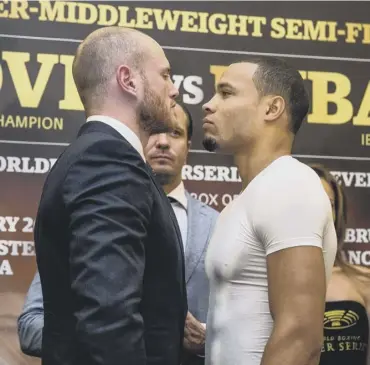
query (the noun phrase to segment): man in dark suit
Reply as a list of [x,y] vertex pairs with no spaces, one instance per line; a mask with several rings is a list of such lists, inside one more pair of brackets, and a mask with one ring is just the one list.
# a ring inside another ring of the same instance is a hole
[[169,130],[171,116],[171,108],[178,93],[169,76],[169,64],[161,47],[151,38],[137,31],[116,27],[99,29],[88,36],[78,49],[73,66],[73,76],[88,118],[80,130],[77,137],[59,158],[45,181],[35,225],[35,242],[37,261],[41,281],[44,307],[44,323],[42,341],[42,360],[44,365],[153,365],[174,365],[180,362],[185,318],[187,311],[183,250],[179,228],[174,213],[160,186],[156,184],[150,168],[146,165],[142,147],[152,133]]
[[[188,313],[185,326],[184,349],[182,365],[199,365],[204,364],[205,331],[204,324],[207,318],[209,295],[209,285],[205,270],[205,257],[207,248],[218,214],[214,209],[191,196],[186,190],[182,181],[182,168],[186,162],[191,142],[193,128],[192,117],[185,107],[178,104],[173,110],[174,121],[173,130],[165,134],[155,134],[150,137],[148,143],[144,149],[144,153],[156,176],[171,202],[180,228],[185,254],[185,273],[188,298]],[[29,355],[39,357],[41,353],[42,331],[44,320],[43,301],[39,274],[36,272],[26,297],[23,310],[18,319],[18,332],[20,345],[23,352]]]

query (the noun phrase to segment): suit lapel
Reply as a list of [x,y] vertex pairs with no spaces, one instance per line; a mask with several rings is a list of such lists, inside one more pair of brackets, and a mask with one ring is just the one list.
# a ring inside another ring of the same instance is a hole
[[185,273],[186,281],[187,283],[189,281],[196,267],[200,260],[205,249],[208,238],[209,232],[209,218],[204,212],[202,205],[196,206],[194,200],[187,193],[188,197],[188,229],[185,260],[186,264],[186,269]]
[[180,241],[180,248],[181,254],[184,260],[184,250],[182,241],[181,234],[175,214],[171,205],[168,199],[163,190],[158,184],[154,176],[154,175],[153,171],[151,167],[147,162],[146,164],[149,171],[149,174],[154,184],[159,192],[163,198],[163,199],[168,201],[169,209],[169,213],[171,218],[174,225],[178,240],[179,243]]

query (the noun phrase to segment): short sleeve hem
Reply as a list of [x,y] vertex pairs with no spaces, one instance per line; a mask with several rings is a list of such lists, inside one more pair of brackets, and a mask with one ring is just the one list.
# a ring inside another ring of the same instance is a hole
[[299,238],[296,238],[278,242],[275,243],[270,245],[268,249],[266,251],[266,255],[268,255],[281,250],[288,248],[290,248],[302,246],[311,246],[318,247],[322,248],[322,240],[318,239],[303,237]]

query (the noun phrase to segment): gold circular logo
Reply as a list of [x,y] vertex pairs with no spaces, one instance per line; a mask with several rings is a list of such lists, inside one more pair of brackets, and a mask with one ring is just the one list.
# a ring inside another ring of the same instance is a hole
[[325,312],[324,319],[324,328],[327,329],[344,329],[355,325],[359,319],[359,315],[353,311],[349,310],[333,310],[331,311]]

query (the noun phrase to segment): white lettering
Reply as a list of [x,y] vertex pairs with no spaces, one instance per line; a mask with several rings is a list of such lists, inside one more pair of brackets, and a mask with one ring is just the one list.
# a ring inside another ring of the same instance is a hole
[[201,103],[203,101],[204,95],[203,90],[198,85],[202,85],[203,81],[201,77],[197,76],[189,76],[185,78],[184,83],[184,90],[187,92],[183,94],[183,99],[184,103],[194,105]]
[[37,174],[44,174],[50,171],[57,159],[55,158],[44,158],[38,157],[34,158],[26,157],[4,156],[0,156],[0,172],[30,173]]
[[358,251],[349,250],[348,253],[348,259],[349,263],[357,265],[361,265],[361,251],[357,250]]
[[209,199],[210,197],[209,204],[210,205],[215,204],[213,205],[218,206],[217,200],[218,194],[209,194]]
[[207,204],[208,204],[209,200],[209,198],[208,194],[204,193],[202,193],[198,196],[198,200],[199,200],[204,203]]
[[[17,232],[17,223],[20,222],[20,217],[2,216],[0,216],[0,232]],[[21,231],[25,233],[33,233],[34,219],[30,217],[25,217],[22,219],[23,223]]]
[[20,218],[18,217],[4,216],[6,217],[0,216],[0,232],[16,232],[16,225]]
[[345,234],[345,239],[344,239],[346,243],[370,243],[370,229],[364,228],[347,228]]
[[370,265],[370,251],[364,251],[363,253],[362,251],[361,258],[361,262],[362,264],[367,266]]
[[370,173],[360,172],[356,172],[336,171],[331,171],[331,173],[337,180],[340,184],[344,184],[345,187],[362,187],[369,188],[370,186]]
[[198,194],[194,193],[189,194],[195,199],[196,199],[200,201],[205,204],[210,205],[218,206],[218,200],[217,202],[218,194],[214,194],[202,193]]
[[13,270],[12,272],[11,266],[8,260],[0,260],[0,275],[4,275],[11,276],[13,275]]
[[202,166],[194,166],[193,171],[193,179],[197,181],[203,180],[204,178],[203,170]]
[[[192,167],[188,165],[184,165],[182,169],[182,179],[185,180],[192,180]],[[1,165],[0,166],[0,172],[1,170]],[[0,159],[0,164],[1,164],[1,160]]]
[[215,176],[216,170],[217,172],[217,167],[215,166],[208,166],[207,170],[206,168],[204,179],[207,181],[215,181],[217,180],[217,176]]
[[345,237],[345,242],[350,243],[354,243],[356,240],[355,229],[352,229],[348,228],[347,230],[346,228]]
[[232,200],[232,196],[229,194],[224,194],[222,197],[222,204],[225,206],[229,204]]
[[228,176],[229,174],[229,168],[224,166],[220,166],[218,169],[219,180],[220,179],[222,181],[228,182],[232,179]]
[[368,185],[366,181],[367,174],[365,173],[357,173],[356,177],[357,177],[355,185],[355,187],[367,187]]
[[[173,75],[172,80],[176,88],[180,90],[180,95],[183,95],[183,102],[186,104],[196,105],[202,102],[204,98],[204,92],[199,86],[203,84],[203,80],[202,77],[193,75],[188,76],[180,75]],[[183,87],[183,90],[180,89]]]
[[184,165],[182,172],[182,176],[183,180],[206,181],[214,181],[223,182],[221,181],[230,182],[242,182],[238,174],[238,171],[236,167],[217,166],[205,165],[194,165],[196,166]]
[[29,241],[24,241],[4,240],[0,240],[0,256],[8,256],[6,255],[15,256],[35,256],[34,243],[35,242]]
[[350,264],[359,265],[370,266],[370,251],[352,250],[348,250],[348,260]]

